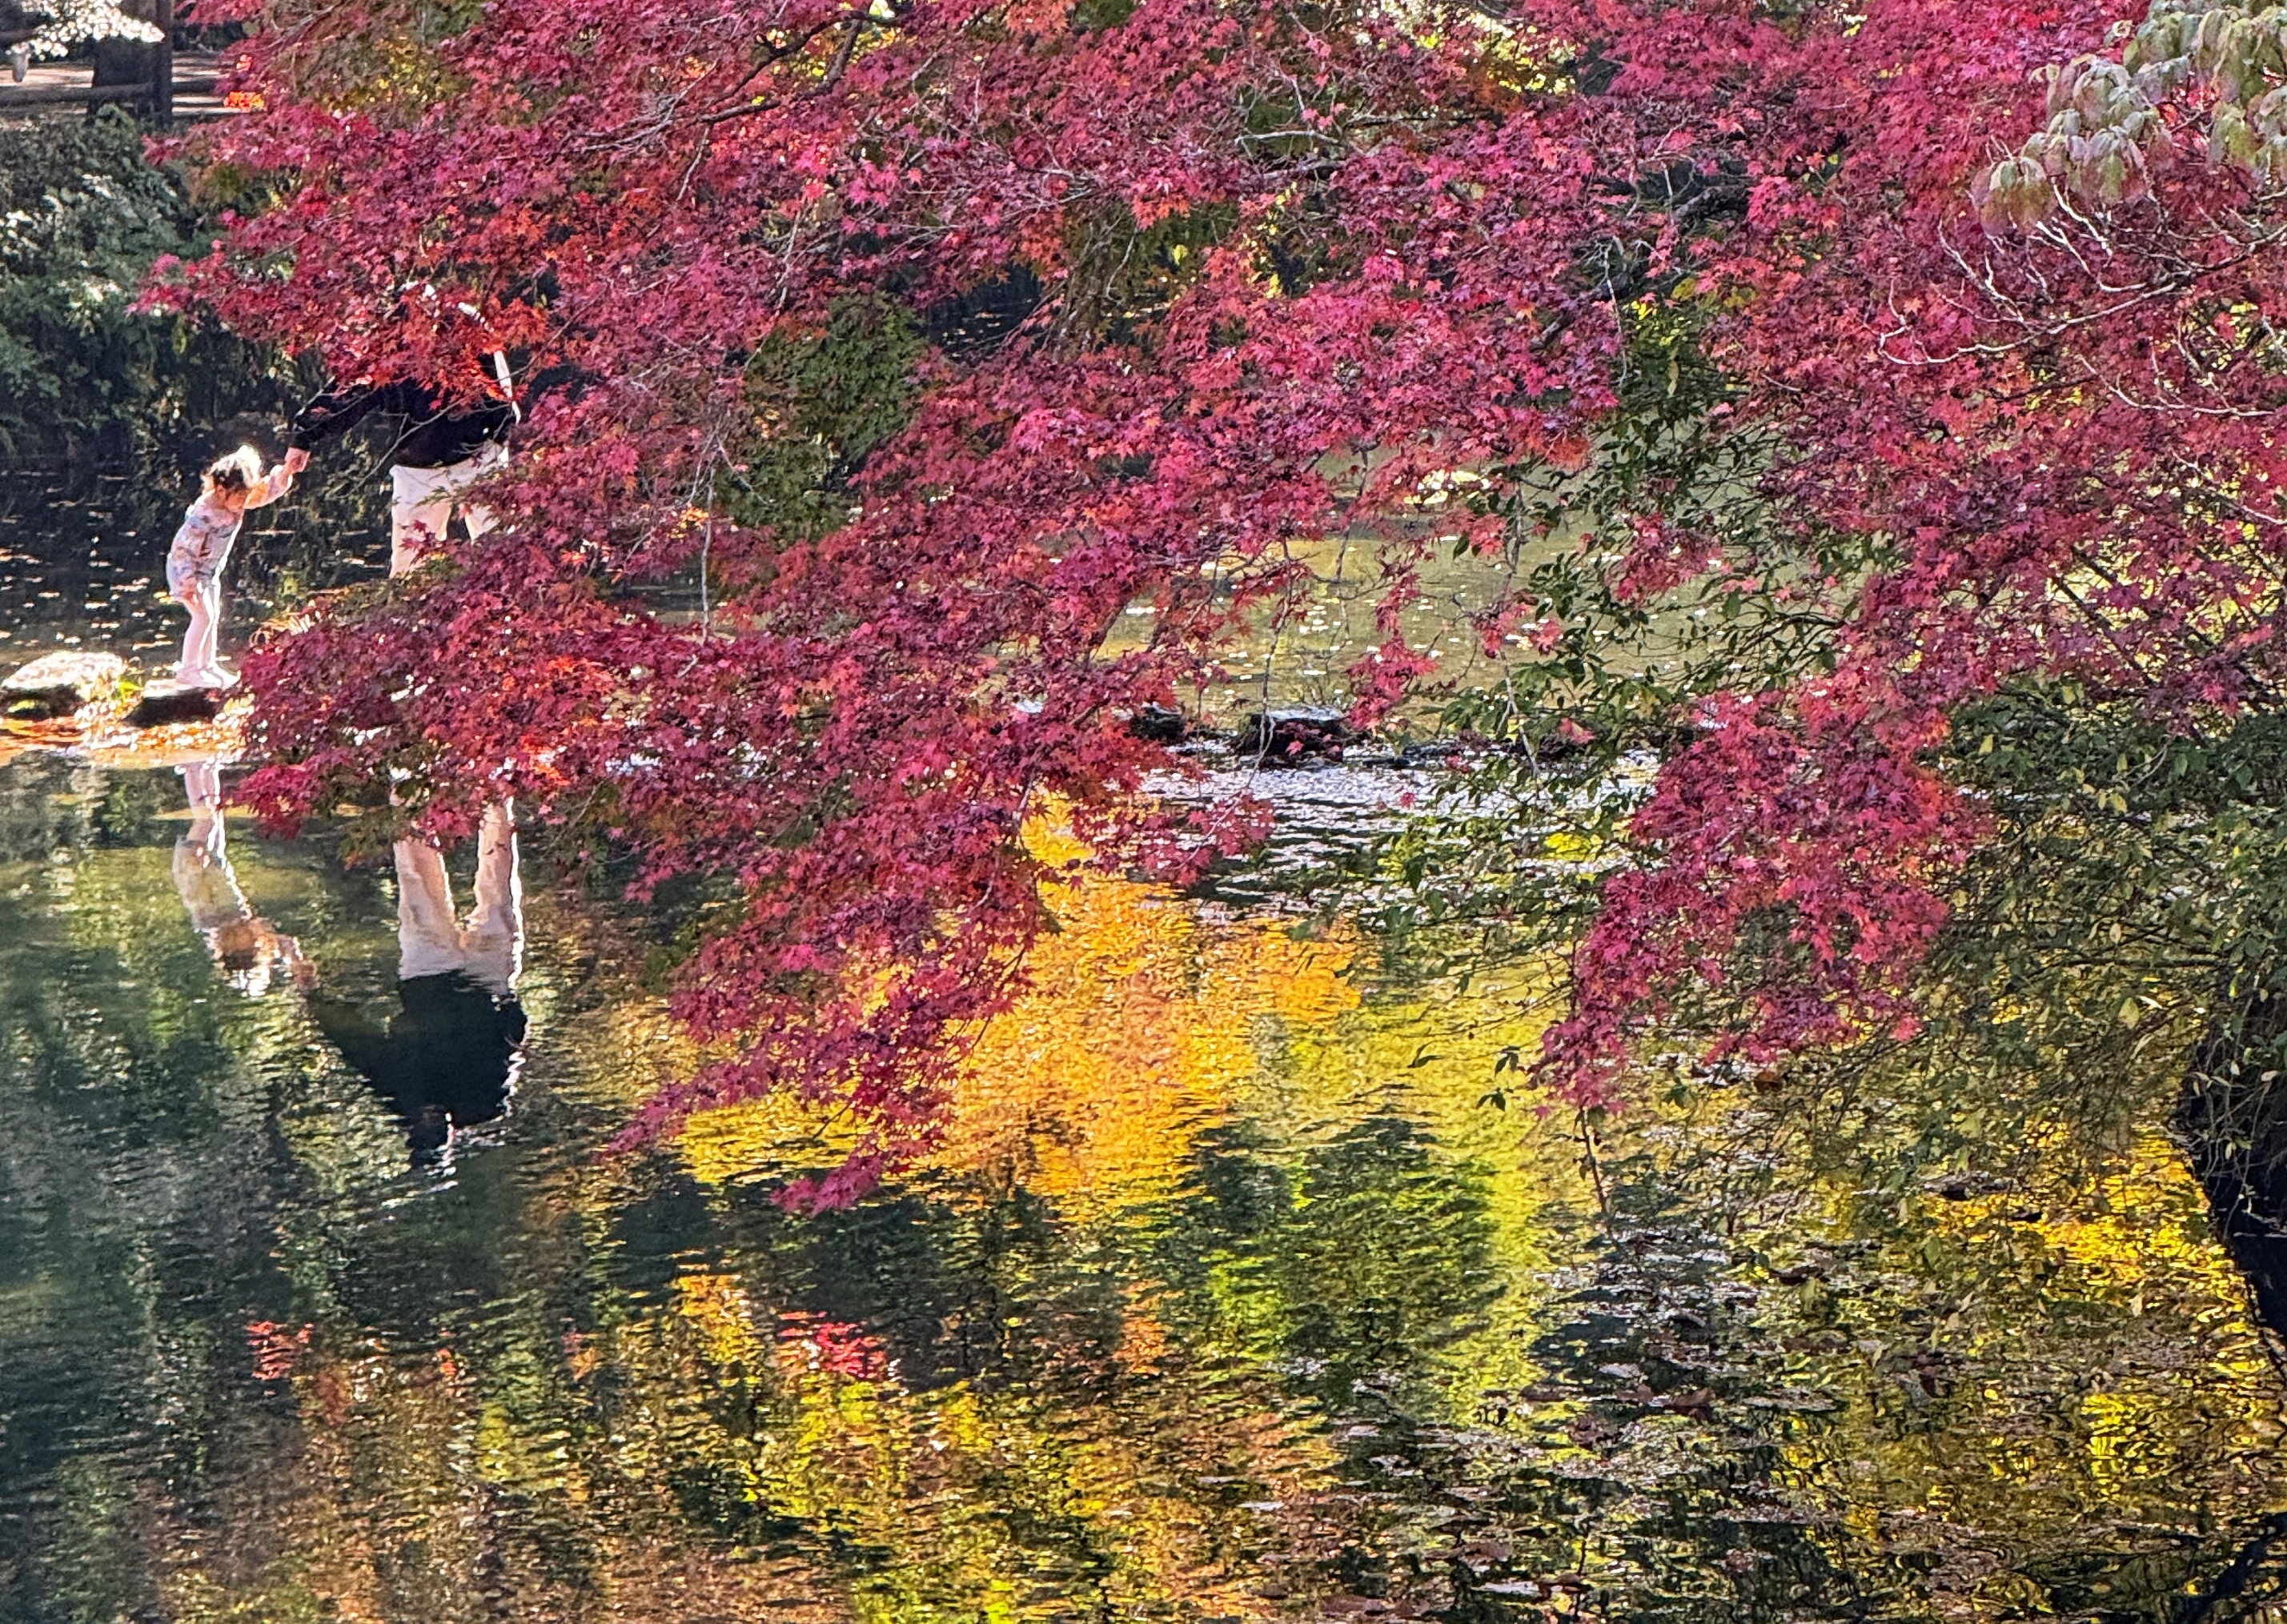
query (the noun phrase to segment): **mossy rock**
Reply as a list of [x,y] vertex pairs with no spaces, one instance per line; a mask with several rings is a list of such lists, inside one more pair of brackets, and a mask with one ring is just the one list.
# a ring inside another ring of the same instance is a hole
[[36,719],[70,716],[91,704],[115,701],[126,675],[126,664],[118,655],[69,650],[44,654],[25,665],[0,683],[0,710],[13,718]]

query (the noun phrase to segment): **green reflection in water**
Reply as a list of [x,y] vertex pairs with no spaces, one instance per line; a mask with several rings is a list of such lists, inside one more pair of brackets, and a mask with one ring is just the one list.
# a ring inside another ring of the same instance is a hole
[[299,944],[314,994],[279,964],[262,992],[187,920],[175,879],[180,780],[21,757],[0,781],[0,1620],[703,1620],[2243,1618],[2276,1596],[2281,1388],[2190,1181],[2162,1135],[2172,1081],[2111,1080],[2102,1112],[1990,1113],[1944,1077],[1886,1076],[1811,1098],[1683,1089],[1602,1125],[1489,1104],[1490,1056],[1535,1031],[1535,982],[1424,988],[1356,955],[1110,883],[1063,902],[1035,995],[980,1042],[975,1080],[935,1160],[851,1211],[798,1221],[772,1202],[772,1177],[830,1146],[833,1128],[765,1109],[703,1121],[683,1146],[599,1157],[631,1100],[683,1056],[652,1010],[601,966],[636,961],[621,922],[535,897],[523,979],[524,1070],[498,1142],[417,1168],[402,1123],[325,1038],[312,997],[386,1026],[399,959],[389,871],[344,873],[321,847],[229,846],[248,915]]

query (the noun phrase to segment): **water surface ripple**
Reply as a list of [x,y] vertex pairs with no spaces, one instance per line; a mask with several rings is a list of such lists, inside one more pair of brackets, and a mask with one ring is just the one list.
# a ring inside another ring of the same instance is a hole
[[1356,942],[1105,879],[1064,897],[1030,996],[985,1036],[939,1151],[853,1210],[798,1219],[771,1199],[786,1174],[831,1157],[836,1128],[769,1105],[710,1113],[676,1145],[605,1154],[636,1100],[689,1058],[622,964],[631,923],[526,875],[520,964],[472,909],[501,876],[471,850],[446,865],[462,968],[442,976],[400,929],[412,867],[344,867],[329,846],[192,834],[188,779],[26,753],[0,772],[0,1620],[830,1620],[2245,1618],[2275,1598],[2287,1479],[2278,1452],[2282,1385],[2163,1124],[2166,1079],[2127,1129],[2075,1149],[1990,1146],[1990,1175],[1946,1184],[1898,1176],[1935,1101],[1850,1101],[1803,1110],[1743,1090],[1678,1091],[1598,1130],[1493,1090],[1490,1058],[1545,1019],[1530,969],[1468,987],[1413,980]]

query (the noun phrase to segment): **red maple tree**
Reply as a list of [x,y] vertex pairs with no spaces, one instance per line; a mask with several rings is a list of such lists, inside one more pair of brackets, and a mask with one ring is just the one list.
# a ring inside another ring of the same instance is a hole
[[[330,603],[248,662],[265,764],[248,793],[281,824],[379,785],[442,834],[505,794],[635,851],[641,888],[708,877],[724,907],[680,980],[679,1013],[740,1051],[655,1113],[777,1085],[849,1097],[884,1135],[819,1193],[843,1193],[936,1109],[948,1031],[991,1009],[1041,914],[1018,825],[1050,793],[1108,838],[1156,754],[1127,719],[1203,675],[1248,604],[1294,584],[1289,543],[1339,528],[1387,537],[1387,642],[1354,672],[1361,715],[1379,717],[1428,666],[1396,630],[1422,549],[1527,550],[1584,514],[1606,603],[1748,602],[1807,634],[1764,663],[1712,665],[1665,692],[1665,727],[1687,721],[1575,955],[1576,1003],[1551,1052],[1586,1098],[1681,986],[1721,985],[1745,1012],[1721,1041],[1755,1055],[1911,1023],[1913,980],[1989,811],[1938,758],[1964,706],[2032,676],[2081,681],[2174,717],[2223,714],[2270,693],[2277,590],[2270,148],[2216,120],[2213,61],[2167,78],[2090,65],[2118,7],[1992,0],[1523,0],[1506,5],[995,0],[535,1],[468,11],[440,37],[390,0],[264,9],[240,78],[263,110],[200,139],[210,192],[242,200],[210,260],[162,270],[162,289],[354,376],[415,376],[477,395],[495,347],[576,363],[592,382],[530,415],[503,531],[387,592]],[[1533,622],[1532,659],[1560,667],[1599,624],[1521,573],[1487,635]],[[661,614],[645,589],[698,570],[704,616]],[[2214,162],[2165,136],[2204,119],[2224,131]],[[1146,644],[1107,653],[1115,618],[1149,605]],[[1468,506],[1426,503],[1428,479],[1468,471]],[[1622,742],[1576,692],[1563,725]],[[1617,484],[1613,448],[1666,447]],[[865,354],[898,356],[893,378],[858,380]]]

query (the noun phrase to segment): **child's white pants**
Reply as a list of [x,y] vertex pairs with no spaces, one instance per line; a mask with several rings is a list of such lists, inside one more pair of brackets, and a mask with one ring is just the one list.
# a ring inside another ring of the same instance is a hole
[[498,471],[508,461],[504,447],[490,443],[474,457],[435,469],[392,465],[392,575],[411,570],[443,536],[457,505],[471,537],[479,536],[496,526],[496,516],[480,503],[463,503],[459,499],[471,487]]
[[190,623],[186,631],[178,675],[203,676],[211,675],[218,653],[221,601],[221,582],[218,574],[206,577],[191,576],[184,580],[175,594],[189,611]]

